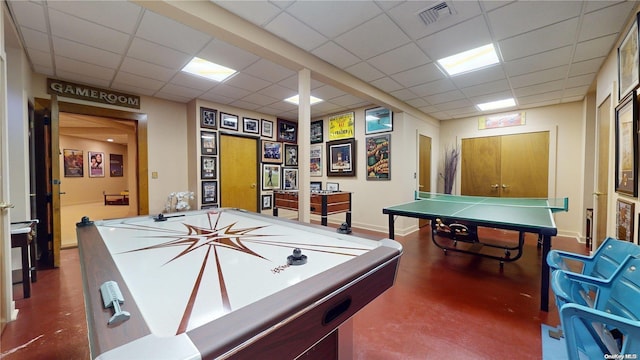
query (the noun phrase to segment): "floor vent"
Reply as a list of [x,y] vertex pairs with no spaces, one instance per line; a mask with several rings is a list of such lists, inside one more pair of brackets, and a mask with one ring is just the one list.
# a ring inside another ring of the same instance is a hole
[[429,25],[439,20],[438,19],[447,17],[452,15],[456,13],[454,9],[445,2],[441,2],[423,11],[418,14],[419,16],[426,25]]

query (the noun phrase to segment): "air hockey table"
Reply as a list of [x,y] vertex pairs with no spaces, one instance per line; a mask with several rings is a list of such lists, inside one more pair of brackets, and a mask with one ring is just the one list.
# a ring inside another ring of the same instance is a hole
[[292,359],[302,355],[307,359],[348,357],[350,352],[339,351],[351,337],[340,333],[354,314],[394,284],[402,249],[401,244],[389,239],[376,240],[341,234],[325,227],[233,209],[195,211],[155,217],[138,217],[94,222],[85,217],[77,225],[77,231],[91,353],[93,359]]

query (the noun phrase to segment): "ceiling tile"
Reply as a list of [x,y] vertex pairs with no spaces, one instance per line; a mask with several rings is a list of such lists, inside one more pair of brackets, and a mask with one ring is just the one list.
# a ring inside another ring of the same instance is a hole
[[57,69],[58,70],[64,71],[81,75],[85,74],[94,78],[110,81],[113,77],[115,73],[115,70],[76,60],[59,56],[55,56],[55,63],[57,68],[56,73],[58,73]]
[[49,20],[53,36],[61,37],[76,42],[117,53],[122,53],[126,48],[130,40],[130,36],[124,33],[81,19],[53,10],[49,10]]
[[540,5],[537,1],[521,1],[512,3],[489,12],[488,15],[490,26],[496,39],[501,40],[529,31],[572,18],[579,15],[582,7],[582,2],[576,1],[555,1],[546,3],[547,7],[541,12]]
[[267,30],[307,51],[309,51],[319,46],[328,40],[322,35],[305,24],[294,18],[290,15],[286,13],[282,13],[273,20],[268,23],[265,27]]
[[213,88],[206,93],[209,94],[228,97],[233,99],[234,98],[242,98],[252,93],[247,90],[238,88],[225,83],[222,83]]
[[380,79],[372,81],[371,84],[372,85],[383,91],[388,92],[394,91],[399,89],[403,87],[397,82],[391,78],[389,77],[385,77]]
[[266,81],[262,80],[250,75],[242,73],[238,73],[229,79],[225,81],[226,84],[232,86],[251,91],[258,91],[270,85],[270,83]]
[[519,98],[537,94],[549,92],[562,90],[564,86],[564,80],[557,80],[554,81],[515,89],[515,93]]
[[357,64],[349,67],[344,70],[359,78],[363,80],[368,82],[373,81],[380,78],[384,76],[384,74],[366,62],[361,62]]
[[265,95],[274,98],[282,100],[288,98],[297,94],[297,92],[285,87],[278,84],[274,84],[258,91],[259,94]]
[[477,1],[448,1],[447,4],[454,10],[452,15],[448,15],[439,17],[436,22],[426,25],[420,18],[418,14],[423,11],[441,2],[442,1],[407,1],[387,11],[393,20],[413,39],[419,39],[427,35],[432,34],[460,23],[476,16],[480,14],[480,8]]
[[563,79],[567,76],[567,72],[570,66],[561,66],[553,68],[537,71],[521,75],[515,76],[510,77],[511,86],[516,88],[538,84],[547,82],[555,80],[559,78]]
[[421,84],[429,82],[436,80],[445,78],[445,76],[441,70],[433,63],[429,63],[416,68],[392,75],[391,78],[399,83],[405,87],[410,87]]
[[509,90],[510,88],[508,81],[505,79],[501,79],[495,81],[479,84],[467,87],[461,88],[461,91],[468,97],[475,97],[486,94],[492,94],[496,92]]
[[464,94],[458,90],[454,90],[446,92],[432,95],[425,98],[430,103],[434,105],[438,105],[444,103],[462,99],[465,98]]
[[274,103],[279,101],[283,99],[276,99],[272,97],[264,95],[257,93],[253,93],[241,99],[245,101],[258,105],[263,106],[267,106]]
[[137,74],[146,77],[163,81],[168,81],[176,74],[175,70],[158,65],[136,59],[135,58],[127,57],[123,61],[120,67],[120,70],[130,73]]
[[47,24],[48,24],[47,18],[45,14],[45,10],[41,3],[37,3],[28,1],[11,1],[9,4],[13,14],[21,27],[27,27],[42,32],[48,32]]
[[342,96],[346,93],[345,92],[334,87],[328,85],[324,85],[315,89],[311,92],[313,96],[315,96],[322,99],[326,101]]
[[430,60],[419,47],[412,43],[407,44],[372,58],[367,61],[370,64],[387,75],[395,74],[399,72],[418,67],[425,63],[429,63]]
[[576,47],[574,56],[573,61],[582,61],[597,58],[601,58],[608,55],[612,49],[611,44],[616,42],[617,35],[610,35],[608,36],[602,37],[578,43]]
[[601,57],[579,62],[573,62],[570,69],[569,76],[575,76],[585,74],[593,73],[597,73],[601,65],[604,60],[605,59]]
[[551,50],[572,44],[575,40],[578,29],[578,18],[574,18],[569,20],[541,28],[537,30],[503,40],[499,44],[500,51],[504,60],[508,61]]
[[192,99],[197,97],[203,93],[202,91],[186,87],[173,84],[167,84],[157,93],[161,93],[167,95],[172,95],[178,97],[184,97],[188,99],[190,98]]
[[136,33],[136,36],[160,45],[166,46],[191,55],[195,54],[203,48],[211,39],[211,37],[203,33],[185,25],[159,15],[150,11],[145,11],[144,15]]
[[419,96],[428,96],[443,92],[447,92],[456,88],[452,81],[447,78],[443,79],[437,80],[424,84],[415,86],[409,88],[411,91]]
[[130,45],[127,55],[133,58],[169,68],[181,69],[191,60],[191,56],[173,49],[155,44],[146,40],[139,38],[135,38]]
[[[418,40],[417,43],[424,52],[430,56],[433,61],[452,55],[488,44],[492,42],[490,33],[483,16],[477,16],[469,20],[438,32]],[[473,33],[473,37],[468,35]]]
[[505,78],[505,73],[503,68],[500,64],[496,64],[477,71],[474,71],[465,73],[451,77],[451,81],[459,88],[468,87],[480,84],[486,82],[490,82],[503,79]]
[[54,9],[76,17],[85,19],[91,22],[105,26],[115,30],[127,33],[131,33],[135,31],[142,8],[134,3],[126,1],[48,1],[47,5],[49,9]]
[[409,42],[409,38],[404,34],[400,28],[385,15],[381,15],[369,21],[336,38],[335,42],[364,60],[385,52]]
[[94,64],[112,69],[116,69],[122,60],[121,56],[118,54],[64,39],[56,37],[53,37],[53,43],[54,53],[59,54],[64,54],[65,57],[71,58],[88,63],[94,62]]
[[361,24],[380,14],[381,10],[376,4],[370,1],[328,1],[298,1],[286,8],[286,12],[293,16],[301,22],[306,24],[328,38],[332,39],[339,35],[344,33],[356,26]]
[[208,79],[207,78],[180,71],[175,74],[175,75],[170,81],[171,84],[187,87],[191,89],[195,89],[201,92],[205,92],[219,84],[219,82]]
[[296,75],[295,72],[282,66],[276,64],[270,61],[265,59],[261,59],[243,70],[246,73],[270,82],[278,82],[289,77]]
[[134,86],[138,88],[144,89],[155,92],[159,90],[166,84],[162,81],[150,78],[145,77],[130,73],[123,72],[119,72],[113,81],[121,86]]
[[51,75],[57,78],[67,80],[99,87],[109,87],[110,83],[110,79],[106,79],[106,77],[96,77],[89,74],[79,73],[65,70],[60,68],[56,68],[55,74]]
[[34,66],[38,66],[51,69],[53,68],[52,58],[51,53],[42,51],[35,49],[27,48],[27,52],[31,61]]
[[22,26],[21,31],[24,41],[28,46],[29,48],[34,49],[45,52],[51,52],[50,39],[47,33],[34,30]]
[[199,57],[212,62],[240,71],[261,59],[252,53],[216,39],[208,43],[197,55]]
[[352,65],[360,61],[357,57],[346,50],[332,41],[330,41],[317,48],[312,51],[313,54],[339,68],[344,68]]
[[593,74],[588,74],[571,77],[567,79],[566,87],[569,88],[581,86],[588,86],[594,81],[596,73],[591,73]]
[[[625,1],[584,15],[582,28],[579,36],[578,41],[584,41],[611,34],[620,34],[620,23],[624,21],[630,14],[636,4],[634,1]],[[586,8],[589,10],[590,5],[603,4],[611,4],[614,2],[600,2],[586,1]]]
[[[230,1],[226,0],[220,1],[213,0],[211,1],[231,12],[257,25],[264,25],[276,16],[282,11],[279,7],[270,2],[262,0],[258,1],[251,1],[247,0],[241,1]],[[282,1],[278,1],[278,3],[282,3]]]
[[504,65],[508,76],[514,76],[552,68],[569,64],[569,57],[572,51],[572,46],[567,46],[562,48],[553,50],[543,53],[534,55],[529,57],[507,62]]

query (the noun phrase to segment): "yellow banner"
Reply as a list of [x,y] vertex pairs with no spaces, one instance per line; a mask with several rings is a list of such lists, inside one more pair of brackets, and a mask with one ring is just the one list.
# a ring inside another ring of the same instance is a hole
[[329,117],[329,141],[343,139],[354,138],[355,134],[355,112],[351,112],[347,113],[341,114]]

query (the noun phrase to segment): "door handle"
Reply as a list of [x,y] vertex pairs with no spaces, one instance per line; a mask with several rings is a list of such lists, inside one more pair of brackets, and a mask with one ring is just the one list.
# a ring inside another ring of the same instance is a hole
[[602,195],[606,195],[606,193],[597,191],[593,193],[593,195],[598,196]]
[[509,187],[509,185],[503,184],[502,183],[502,188],[505,189]]
[[493,184],[489,186],[493,189],[497,189],[499,188],[499,184]]
[[254,183],[252,183],[250,187],[251,189],[255,189],[256,188],[256,184]]
[[15,206],[15,205],[10,203],[0,202],[0,211],[1,209],[5,209],[14,208]]
[[59,192],[59,195],[63,195],[67,193],[65,192]]

